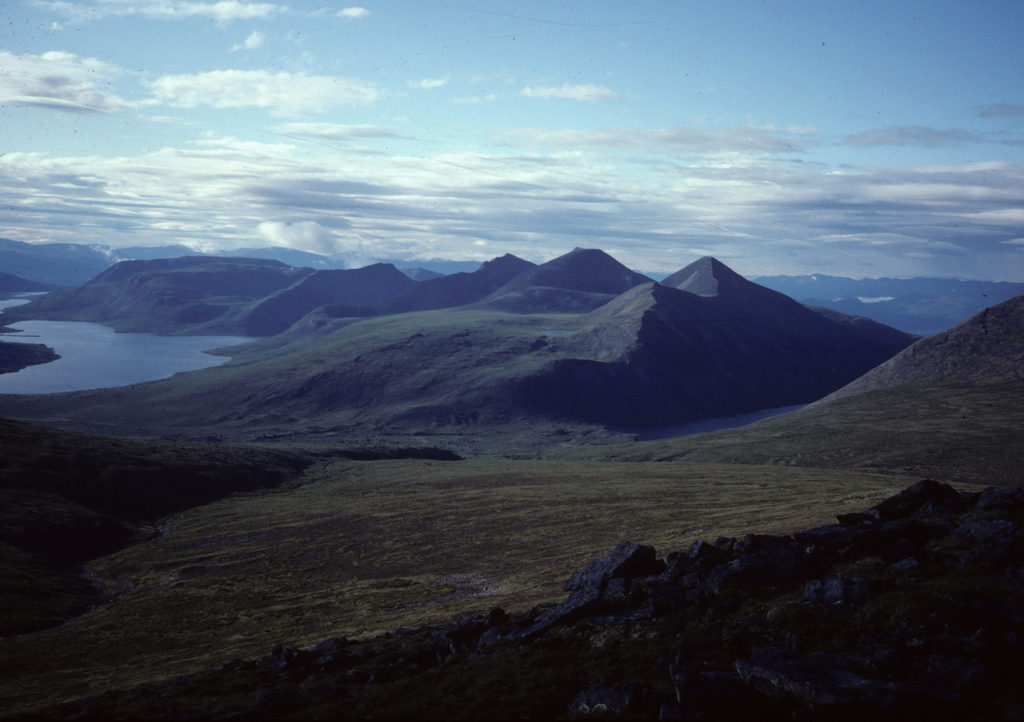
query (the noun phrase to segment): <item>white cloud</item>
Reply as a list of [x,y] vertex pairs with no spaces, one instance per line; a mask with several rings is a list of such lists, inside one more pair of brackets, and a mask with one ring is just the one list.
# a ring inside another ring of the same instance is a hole
[[370,11],[366,8],[355,6],[357,7],[348,7],[341,10],[336,13],[338,17],[346,19],[357,19],[370,15]]
[[0,104],[40,107],[59,111],[80,113],[107,112],[121,107],[126,103],[113,93],[100,90],[98,85],[118,75],[120,71],[114,66],[94,58],[81,58],[65,51],[52,51],[37,55],[16,55],[0,50]]
[[566,84],[559,86],[529,86],[522,89],[521,95],[532,98],[556,98],[586,101],[614,100],[619,97],[617,93],[605,87],[591,84]]
[[149,18],[174,20],[192,18],[207,18],[222,23],[238,20],[265,18],[285,10],[285,6],[263,2],[242,2],[238,0],[221,0],[214,2],[201,2],[193,0],[100,0],[69,2],[62,0],[34,0],[33,4],[48,9],[73,21],[88,21],[110,16],[137,16]]
[[155,97],[152,102],[187,108],[206,106],[217,108],[259,107],[268,109],[272,114],[287,115],[300,112],[319,111],[338,106],[371,104],[379,98],[379,91],[370,83],[348,78],[279,72],[232,70],[219,70],[195,74],[165,75],[149,83]]
[[324,140],[347,140],[357,138],[363,139],[374,138],[394,138],[399,137],[394,132],[382,127],[371,125],[362,125],[340,124],[325,122],[291,122],[279,125],[274,128],[275,132],[285,135]]
[[459,104],[477,104],[493,102],[497,100],[499,95],[492,93],[481,96],[474,96],[454,98],[451,102]]
[[265,36],[260,31],[254,31],[241,43],[233,45],[231,49],[232,51],[257,49],[263,45],[265,41]]
[[802,129],[779,130],[774,128],[750,127],[728,127],[705,131],[682,129],[626,129],[616,128],[593,130],[568,130],[514,129],[495,134],[496,141],[509,143],[567,148],[591,148],[605,150],[644,150],[652,152],[670,151],[677,152],[711,153],[727,151],[747,152],[799,152],[806,141],[814,137],[813,131]]
[[256,231],[273,246],[281,246],[328,255],[334,254],[338,249],[333,235],[330,230],[314,221],[305,221],[290,223],[271,221],[260,222]]
[[415,81],[408,81],[408,85],[413,88],[420,89],[433,89],[441,87],[445,85],[449,82],[448,79],[442,78],[425,78]]

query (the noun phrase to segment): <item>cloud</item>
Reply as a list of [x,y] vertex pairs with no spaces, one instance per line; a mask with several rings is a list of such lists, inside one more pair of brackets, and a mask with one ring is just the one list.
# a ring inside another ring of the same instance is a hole
[[222,23],[238,20],[247,20],[265,18],[286,10],[285,6],[264,2],[242,2],[238,0],[221,0],[214,2],[202,2],[194,0],[91,0],[77,0],[73,2],[62,0],[33,0],[33,4],[63,16],[69,20],[81,22],[97,20],[110,16],[137,16],[152,19],[176,20],[194,18],[206,18]]
[[425,78],[414,81],[408,81],[408,85],[413,88],[420,89],[433,89],[441,87],[445,85],[449,82],[448,79],[442,78]]
[[841,143],[845,145],[866,146],[919,146],[932,148],[972,142],[985,142],[984,138],[975,133],[960,129],[938,129],[926,126],[911,125],[884,129],[869,130],[846,137]]
[[273,246],[281,246],[328,255],[336,253],[338,249],[333,234],[329,229],[314,221],[305,221],[290,223],[271,221],[260,222],[256,231]]
[[[50,154],[13,152],[0,156],[0,237],[37,239],[44,227],[50,239],[122,245],[188,243],[227,248],[252,247],[255,238],[323,252],[335,247],[349,265],[382,258],[486,260],[485,254],[512,253],[531,260],[546,260],[577,245],[602,247],[633,268],[671,272],[702,254],[716,255],[746,275],[809,272],[870,276],[951,276],[1021,280],[1020,244],[1005,241],[1024,238],[1024,166],[1007,162],[910,168],[842,168],[795,162],[763,152],[734,150],[683,157],[663,144],[681,139],[639,134],[636,147],[624,156],[606,144],[624,132],[611,133],[583,151],[535,145],[424,155],[339,153],[318,157],[292,142],[261,143],[241,138],[209,136],[189,144],[123,157],[56,157]],[[380,128],[304,121],[273,126],[289,136],[342,140],[391,132]],[[735,129],[707,132],[697,145],[735,143],[746,134]]]
[[321,140],[339,141],[352,139],[389,138],[397,138],[401,137],[392,131],[378,126],[368,125],[353,125],[322,122],[291,122],[275,126],[274,131],[282,135]]
[[492,93],[481,96],[471,96],[454,98],[451,102],[458,104],[477,104],[493,102],[497,100],[499,95]]
[[547,99],[552,98],[568,99],[582,101],[589,101],[614,100],[619,98],[618,94],[606,87],[589,84],[566,84],[559,86],[529,86],[522,89],[520,94],[526,97]]
[[114,111],[126,103],[114,93],[101,91],[97,85],[119,75],[119,70],[114,66],[94,58],[81,58],[65,51],[52,51],[37,55],[16,55],[0,50],[0,105],[28,106],[73,113],[93,113]]
[[265,36],[260,31],[253,31],[243,42],[232,46],[231,51],[246,50],[256,49],[262,46],[265,41]]
[[500,132],[494,135],[496,141],[521,145],[538,145],[568,149],[581,148],[659,152],[663,151],[709,153],[734,151],[741,152],[798,152],[803,149],[802,144],[814,134],[813,130],[801,129],[786,131],[770,128],[748,127],[726,127],[707,132],[688,129],[632,129],[566,130],[518,129]]
[[341,10],[336,13],[337,17],[348,19],[356,19],[365,17],[371,14],[369,10],[365,8],[356,6],[357,7],[348,7]]
[[995,104],[983,107],[979,111],[979,117],[985,118],[1004,117],[1017,117],[1024,116],[1024,105],[1016,104]]
[[371,83],[342,77],[299,74],[284,72],[273,73],[265,71],[219,70],[195,74],[165,75],[149,83],[154,99],[148,102],[187,108],[206,106],[217,108],[259,107],[268,109],[272,114],[285,115],[313,111],[321,111],[331,107],[347,105],[368,105],[376,101],[381,93]]

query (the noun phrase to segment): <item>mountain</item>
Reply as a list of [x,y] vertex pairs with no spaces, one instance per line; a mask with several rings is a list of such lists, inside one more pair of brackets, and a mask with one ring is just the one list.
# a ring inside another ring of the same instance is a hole
[[948,329],[987,307],[1024,293],[1024,283],[973,281],[933,278],[876,278],[854,279],[817,274],[806,276],[786,276],[754,277],[758,283],[783,293],[805,304],[830,308],[844,313],[865,316],[885,324],[920,335],[929,335]]
[[237,317],[247,305],[293,284],[299,279],[313,273],[312,269],[296,269],[277,261],[190,256],[182,258],[119,262],[79,288],[63,289],[23,305],[7,310],[6,317],[12,320],[25,319],[92,321],[111,325],[118,330],[170,334],[245,334]]
[[683,458],[696,462],[768,463],[901,474],[955,482],[1020,484],[1020,449],[1024,448],[1024,295],[983,311],[951,330],[921,340],[861,377],[809,407],[737,429],[638,445],[622,452],[621,459]]
[[85,283],[111,265],[113,261],[109,254],[93,246],[61,243],[31,244],[0,238],[0,267],[6,272],[37,283],[55,286],[77,286]]
[[[866,320],[822,315],[774,292],[749,283],[716,261],[693,265],[686,274],[692,288],[714,289],[715,295],[704,296],[651,282],[631,288],[591,313],[513,314],[476,305],[351,320],[306,317],[307,323],[291,327],[288,333],[236,351],[235,359],[223,366],[135,387],[29,399],[6,397],[0,406],[7,415],[38,420],[54,420],[80,429],[100,407],[114,426],[145,434],[226,435],[231,438],[343,438],[351,434],[461,438],[498,445],[514,437],[534,446],[550,443],[556,427],[580,435],[603,434],[605,425],[645,425],[706,418],[811,401],[829,393],[908,345],[914,338]],[[594,282],[576,278],[578,287],[604,289],[626,286],[637,278],[603,255],[584,253],[567,259],[569,269],[581,258],[612,272]],[[574,283],[571,274],[558,275],[549,268],[543,282]],[[536,279],[538,267],[527,270],[502,288],[517,287],[522,278]]]
[[370,315],[372,309],[418,284],[390,264],[374,264],[363,268],[350,270],[322,270],[305,275],[293,285],[278,291],[256,303],[246,315],[242,327],[247,335],[266,336],[280,333],[314,309],[325,306],[339,306],[353,310],[340,312],[344,315]]
[[523,391],[536,407],[551,413],[621,425],[643,425],[728,415],[812,401],[845,384],[910,344],[914,337],[866,320],[820,314],[778,293],[749,282],[715,259],[703,258],[665,279],[663,284],[650,283],[633,288],[589,315],[584,329],[563,342],[577,353],[552,365],[546,373],[525,383]]
[[0,294],[30,292],[47,291],[52,290],[54,286],[47,284],[29,280],[6,272],[0,272]]
[[519,313],[556,312],[576,312],[593,310],[628,289],[651,280],[645,276],[632,271],[601,250],[577,248],[570,252],[531,269],[512,280],[481,300],[480,304],[486,307]]
[[384,313],[415,311],[460,306],[478,301],[537,265],[510,254],[486,262],[473,272],[461,272],[426,279],[399,295],[379,305],[378,311]]

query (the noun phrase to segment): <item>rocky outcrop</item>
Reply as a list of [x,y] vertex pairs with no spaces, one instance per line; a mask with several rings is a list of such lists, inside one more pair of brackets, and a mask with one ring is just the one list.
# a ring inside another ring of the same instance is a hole
[[[50,711],[59,716],[104,716],[121,711],[145,717],[155,703],[164,716],[276,716],[539,717],[659,719],[1018,719],[1024,703],[1018,675],[1024,658],[1024,488],[964,492],[925,480],[866,511],[840,515],[837,523],[788,535],[756,535],[697,542],[661,562],[651,546],[622,542],[608,556],[575,573],[566,585],[569,595],[562,603],[516,615],[496,608],[446,626],[401,630],[370,641],[331,639],[307,648],[276,647],[268,656],[136,693],[140,706],[125,706],[125,693],[113,693]],[[243,701],[236,695],[242,680],[253,687]]]

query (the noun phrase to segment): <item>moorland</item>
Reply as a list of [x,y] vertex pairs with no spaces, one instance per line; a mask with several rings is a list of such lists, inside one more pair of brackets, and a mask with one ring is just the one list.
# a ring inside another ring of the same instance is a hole
[[[2,715],[128,717],[563,717],[605,711],[617,717],[707,718],[934,714],[1015,717],[1023,702],[1002,671],[1020,662],[1021,574],[1019,502],[982,489],[1019,487],[1024,436],[1024,300],[1018,297],[926,339],[794,301],[742,278],[714,259],[702,259],[657,283],[597,252],[579,249],[540,267],[506,256],[473,271],[410,283],[387,268],[299,270],[269,260],[142,262],[114,265],[89,282],[16,309],[20,317],[96,319],[118,328],[172,333],[260,331],[261,341],[233,350],[226,365],[128,388],[1,399],[3,442]],[[810,406],[742,428],[639,444],[622,426],[719,416],[786,404]],[[861,679],[871,695],[854,696],[840,680]],[[808,534],[841,516],[841,529]],[[807,667],[833,670],[808,682]]]

